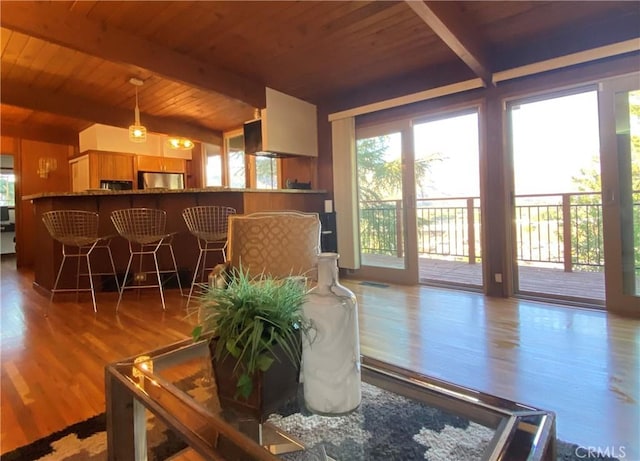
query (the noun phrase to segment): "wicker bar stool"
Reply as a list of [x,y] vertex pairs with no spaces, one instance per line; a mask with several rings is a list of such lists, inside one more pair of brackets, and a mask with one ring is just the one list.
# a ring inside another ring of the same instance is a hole
[[[93,305],[94,312],[97,312],[95,292],[93,276],[113,274],[118,292],[120,288],[110,247],[110,242],[113,236],[98,236],[99,213],[79,210],[54,210],[42,214],[42,220],[52,238],[62,244],[62,252],[63,258],[51,293],[50,302],[53,302],[55,293],[74,291],[78,293],[82,291],[90,291]],[[77,258],[76,273],[76,288],[58,288],[59,281],[67,258]],[[93,273],[91,265],[91,255],[98,249],[106,250],[111,264],[112,272],[100,273]],[[79,281],[81,276],[88,276],[90,288],[79,288]],[[87,273],[80,273],[80,262],[83,258],[87,268]]]
[[200,278],[204,280],[204,275],[206,268],[206,258],[208,253],[218,251],[222,253],[223,260],[227,260],[225,251],[227,244],[228,216],[237,213],[235,208],[223,206],[197,206],[184,209],[182,214],[189,231],[198,239],[199,253],[197,263],[195,267],[187,302],[188,307],[198,275],[198,271],[201,267],[201,273]]
[[[160,209],[146,208],[130,208],[126,209],[116,210],[111,213],[111,219],[119,235],[126,239],[129,244],[130,255],[116,308],[117,312],[125,289],[135,289],[159,287],[163,310],[166,310],[163,288],[162,273],[175,273],[179,289],[182,295],[182,288],[172,245],[173,233],[166,233],[166,212]],[[133,278],[145,282],[147,273],[156,273],[158,285],[134,285],[126,286],[128,277],[131,270],[133,260],[136,255],[139,260],[138,269]],[[169,249],[174,269],[166,270],[160,270],[158,262],[158,251],[164,247]],[[145,255],[152,255],[154,263],[154,271],[143,270],[143,259]]]

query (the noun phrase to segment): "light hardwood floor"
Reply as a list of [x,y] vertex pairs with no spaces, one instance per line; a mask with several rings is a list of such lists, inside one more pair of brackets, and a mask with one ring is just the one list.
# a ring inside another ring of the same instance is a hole
[[[588,446],[625,452],[627,460],[640,460],[639,434],[640,430],[640,321],[622,318],[597,311],[583,310],[521,300],[488,298],[478,294],[422,287],[368,286],[353,282],[345,282],[358,296],[362,353],[383,360],[499,396],[556,411],[558,438]],[[33,274],[28,271],[15,271],[15,260],[4,258],[1,267],[1,425],[0,454],[67,426],[104,411],[104,367],[107,363],[188,337],[194,320],[186,314],[185,301],[174,289],[167,292],[167,312],[162,311],[157,291],[149,290],[138,298],[133,291],[126,293],[119,314],[115,313],[116,293],[101,293],[98,297],[98,314],[93,314],[90,298],[82,293],[78,304],[73,295],[50,306],[48,317],[43,316],[49,300],[32,289]]]

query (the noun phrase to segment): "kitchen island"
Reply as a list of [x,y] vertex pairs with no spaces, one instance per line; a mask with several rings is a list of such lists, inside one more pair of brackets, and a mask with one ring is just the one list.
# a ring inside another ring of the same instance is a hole
[[[182,217],[183,208],[205,205],[219,205],[234,207],[240,215],[261,211],[294,210],[308,212],[322,212],[327,191],[290,189],[270,190],[214,188],[176,190],[154,189],[122,191],[96,190],[76,192],[41,193],[23,197],[33,203],[35,216],[34,251],[36,255],[34,267],[34,288],[48,292],[53,286],[57,271],[62,259],[60,244],[52,239],[41,220],[42,213],[52,210],[69,209],[92,211],[100,213],[100,235],[117,235],[110,218],[111,211],[118,209],[140,207],[164,209],[167,213],[167,231],[176,233],[173,242],[177,263],[183,286],[189,286],[198,255],[198,246],[196,238],[190,234]],[[128,244],[123,238],[115,237],[111,244],[117,271],[123,277],[129,255]],[[69,264],[65,269],[61,283],[72,287],[75,275]],[[106,266],[94,268],[94,272],[109,271]],[[106,277],[103,289],[112,289]],[[160,261],[165,265],[169,261]]]

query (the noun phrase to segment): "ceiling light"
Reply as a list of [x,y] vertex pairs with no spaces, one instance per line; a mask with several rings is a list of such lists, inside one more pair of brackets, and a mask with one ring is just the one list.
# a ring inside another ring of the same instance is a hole
[[131,78],[129,82],[135,86],[136,105],[135,103],[135,115],[134,124],[129,126],[129,140],[133,142],[140,143],[146,142],[147,134],[146,126],[145,128],[140,122],[140,116],[138,104],[138,87],[143,85],[143,81],[135,78]]
[[172,137],[167,140],[167,144],[169,148],[176,150],[189,150],[194,147],[194,143],[190,140],[186,138],[176,137]]

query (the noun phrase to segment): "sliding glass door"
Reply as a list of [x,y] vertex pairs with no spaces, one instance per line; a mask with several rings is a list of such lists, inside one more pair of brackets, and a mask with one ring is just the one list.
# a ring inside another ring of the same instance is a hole
[[596,85],[555,94],[541,95],[511,102],[508,106],[511,134],[511,151],[513,160],[514,186],[513,208],[514,292],[524,296],[557,298],[570,301],[603,304],[605,299],[603,232],[598,125],[598,100]]
[[453,112],[443,113],[357,129],[357,151],[360,246],[362,267],[361,275],[402,283],[421,283],[478,288],[482,287],[479,164],[479,138],[478,111],[476,107]]
[[408,122],[398,124],[382,125],[358,129],[356,147],[361,265],[360,276],[397,283],[417,283],[417,260],[415,246],[415,216],[407,211],[414,209],[413,174],[410,168],[406,168],[412,157],[412,133]]
[[553,95],[545,95],[509,103],[509,108],[514,176],[513,234],[515,267],[514,290],[521,295],[555,297],[583,303],[606,306],[609,311],[640,313],[640,74],[603,81],[597,85]]
[[614,79],[601,83],[598,95],[600,122],[604,230],[604,247],[607,263],[605,267],[606,289],[606,305],[608,310],[638,314],[640,310],[640,73],[622,78]]
[[420,283],[482,288],[480,193],[478,111],[474,108],[466,111],[415,120],[413,128],[415,157],[414,172],[416,184],[416,213]]

